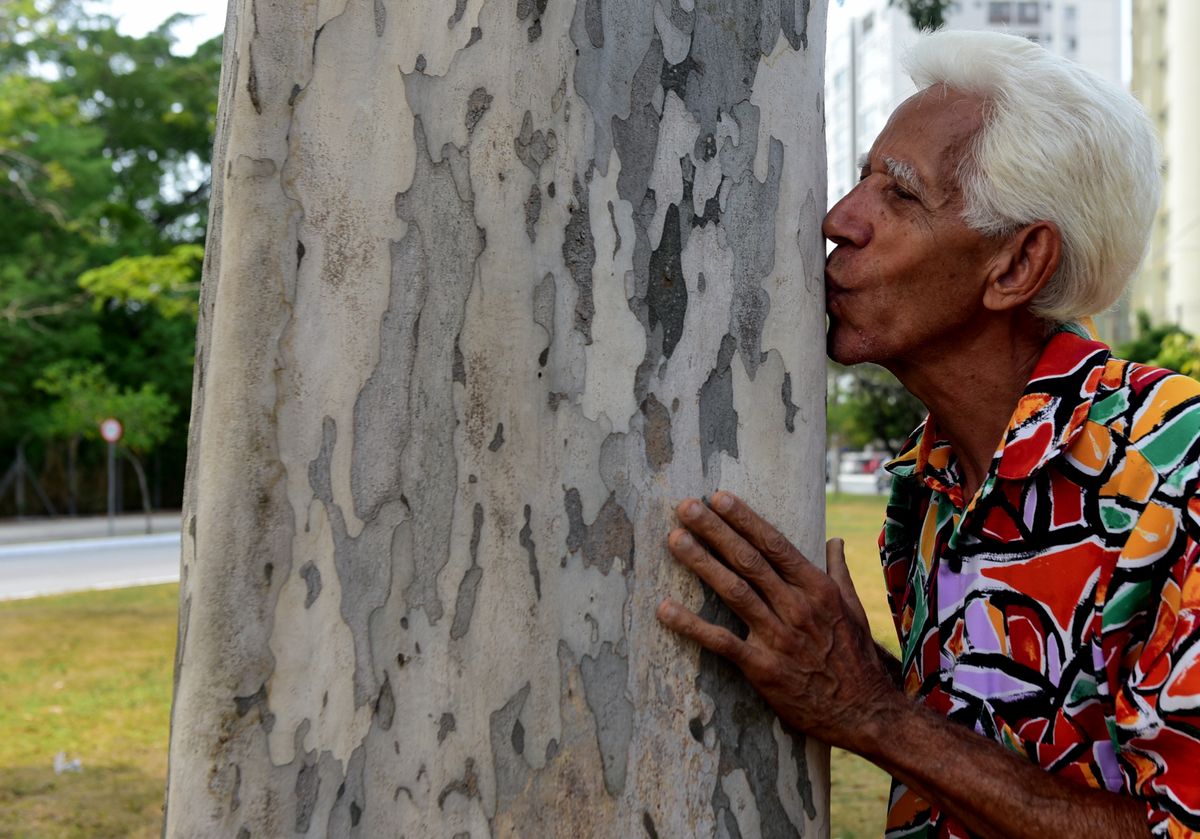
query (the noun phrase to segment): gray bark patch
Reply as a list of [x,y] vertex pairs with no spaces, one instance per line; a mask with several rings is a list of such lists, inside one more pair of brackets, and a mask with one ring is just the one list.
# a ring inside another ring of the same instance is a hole
[[469,631],[482,574],[482,570],[478,563],[478,550],[484,517],[482,505],[476,502],[473,513],[473,530],[470,545],[471,564],[460,583],[456,600],[454,617],[450,632],[451,639],[458,640],[465,636]]
[[798,411],[798,407],[792,400],[792,382],[790,373],[785,373],[782,384],[781,393],[782,400],[785,408],[785,428],[790,433],[794,433],[795,429],[795,416]]
[[540,601],[541,597],[541,581],[536,554],[536,545],[532,538],[531,521],[531,505],[524,505],[524,524],[519,534],[519,543],[527,552],[530,572],[534,586],[536,599]]
[[651,469],[657,472],[673,460],[673,445],[671,435],[671,419],[668,410],[657,399],[654,394],[650,394],[642,403],[640,407],[644,417],[643,433],[646,459]]
[[530,693],[531,686],[528,682],[499,709],[491,713],[489,720],[490,740],[495,780],[496,798],[495,812],[502,812],[508,809],[512,801],[523,789],[530,773],[530,767],[522,755],[515,750],[513,743],[513,731]]
[[634,528],[626,513],[616,499],[615,493],[611,493],[591,525],[587,525],[583,518],[581,498],[577,489],[572,488],[565,491],[564,506],[568,519],[567,549],[572,553],[580,552],[585,566],[598,568],[605,576],[610,572],[615,559],[624,559],[626,575],[631,571],[634,557]]
[[478,776],[475,770],[475,763],[473,758],[466,758],[463,777],[452,781],[445,786],[439,793],[437,801],[439,809],[443,809],[446,800],[453,794],[458,794],[469,800],[470,799],[479,797]]
[[621,249],[622,239],[619,227],[617,221],[613,202],[611,200],[607,202],[607,206],[609,213],[610,222],[614,235],[614,246],[612,254],[614,259]]
[[585,655],[579,664],[587,703],[595,719],[597,738],[603,765],[604,784],[607,793],[615,797],[621,793],[625,784],[629,748],[633,733],[633,706],[627,695],[628,663],[627,658],[616,653],[611,642],[605,642],[595,658]]
[[514,149],[517,156],[528,169],[536,176],[545,160],[557,149],[557,136],[552,129],[544,132],[540,129],[534,130],[531,112],[527,110],[524,115],[519,133],[514,139]]
[[440,716],[438,727],[437,741],[440,745],[444,741],[447,736],[456,729],[456,721],[455,717],[452,713],[446,712]]
[[584,19],[586,32],[591,46],[595,48],[602,48],[605,43],[601,4],[601,0],[585,0]]
[[464,121],[469,134],[473,132],[477,124],[489,108],[494,99],[483,86],[472,91],[468,98]]
[[562,252],[566,266],[576,286],[578,294],[575,310],[574,327],[584,336],[586,345],[592,343],[591,326],[595,312],[592,282],[592,271],[596,256],[595,246],[591,230],[587,188],[576,175],[573,185],[573,200],[570,218],[565,230]]
[[710,458],[715,452],[724,451],[734,458],[738,458],[738,446],[737,433],[738,415],[733,403],[733,380],[731,364],[736,346],[734,339],[728,334],[722,338],[715,368],[711,371],[700,392],[699,401],[699,412],[701,463],[704,474],[708,474]]
[[395,701],[390,682],[389,676],[385,673],[382,685],[375,704],[374,715],[381,729],[385,731],[390,730],[394,720],[395,708]]
[[554,325],[554,316],[556,292],[556,284],[553,274],[547,273],[534,289],[533,298],[533,321],[546,331],[550,343],[552,344],[555,332]]
[[320,778],[317,764],[306,760],[298,772],[294,788],[296,803],[295,833],[304,834],[308,832],[319,792],[320,784]]
[[387,12],[383,0],[374,0],[374,19],[375,33],[377,37],[382,37],[385,31]]
[[455,0],[455,8],[453,13],[447,21],[447,28],[452,29],[461,20],[466,9],[467,4],[467,0]]
[[536,182],[532,186],[524,206],[525,223],[525,227],[528,238],[532,242],[536,242],[536,225],[541,213],[541,193],[538,185]]
[[357,830],[367,803],[364,782],[364,775],[366,748],[360,744],[351,754],[346,766],[346,771],[343,782],[339,787],[333,806],[328,818],[326,835],[333,837],[353,837],[359,835]]
[[[719,745],[718,776],[722,777],[737,769],[744,770],[759,811],[762,838],[767,839],[789,839],[797,834],[780,799],[776,784],[778,749],[773,732],[774,712],[757,694],[745,690],[744,678],[734,665],[714,654],[702,650],[696,686],[713,700],[714,710],[709,724],[714,730]],[[705,599],[698,616],[743,637],[747,628],[709,588],[705,587]],[[718,820],[723,820],[731,836],[740,836],[729,800],[718,783],[714,787],[712,802]]]
[[494,453],[499,451],[504,444],[505,440],[503,423],[498,423],[492,440],[488,446],[489,451]]
[[307,589],[304,605],[306,609],[310,608],[319,595],[322,589],[322,581],[319,569],[310,561],[300,568],[300,574],[304,581]]
[[682,335],[683,325],[686,313],[688,296],[681,264],[682,251],[679,207],[673,204],[667,208],[660,245],[650,255],[646,299],[651,330],[659,323],[663,325],[662,344],[662,356],[669,359]]

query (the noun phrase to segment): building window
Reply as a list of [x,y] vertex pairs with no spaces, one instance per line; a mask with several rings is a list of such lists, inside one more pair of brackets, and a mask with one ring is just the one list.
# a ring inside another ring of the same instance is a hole
[[1067,5],[1064,9],[1064,19],[1069,22],[1074,22],[1076,18],[1077,10],[1074,5]]
[[1077,50],[1077,38],[1074,36],[1069,36],[1067,39],[1067,48],[1068,52],[1073,53]]
[[1040,10],[1038,2],[1020,2],[1018,5],[1018,22],[1025,24],[1037,24],[1040,20]]
[[988,22],[992,24],[1008,24],[1012,22],[1013,12],[1013,2],[989,2],[988,7]]
[[865,16],[862,20],[861,31],[864,36],[870,33],[873,28],[874,18],[873,13]]

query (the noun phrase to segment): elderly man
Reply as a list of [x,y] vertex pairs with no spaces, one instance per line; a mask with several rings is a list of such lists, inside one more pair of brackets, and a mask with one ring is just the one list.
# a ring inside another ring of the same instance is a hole
[[708,506],[686,499],[669,550],[724,598],[749,627],[744,640],[666,599],[658,611],[665,625],[736,663],[785,724],[862,755],[895,777],[887,819],[890,836],[1088,837],[1189,836],[1200,829],[1200,522],[1200,383],[1116,358],[1075,322],[1112,304],[1140,262],[1157,201],[1157,162],[1153,132],[1137,104],[1122,92],[1021,38],[985,33],[942,33],[921,40],[909,66],[920,91],[897,109],[865,159],[859,184],[828,213],[823,231],[835,246],[827,259],[828,351],[835,361],[881,363],[927,406],[930,415],[892,465],[892,492],[880,542],[884,574],[902,651],[900,662],[875,646],[837,539],[830,540],[822,573],[737,497],[718,491]]

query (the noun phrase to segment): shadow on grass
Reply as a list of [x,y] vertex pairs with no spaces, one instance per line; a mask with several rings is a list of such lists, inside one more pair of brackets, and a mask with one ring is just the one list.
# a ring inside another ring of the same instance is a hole
[[56,775],[48,758],[45,767],[0,768],[0,839],[149,839],[160,836],[165,779],[130,765],[85,766],[82,772]]

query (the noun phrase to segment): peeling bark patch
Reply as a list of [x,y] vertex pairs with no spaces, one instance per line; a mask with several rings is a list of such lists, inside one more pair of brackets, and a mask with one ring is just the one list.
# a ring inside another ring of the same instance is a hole
[[310,561],[303,566],[300,570],[300,574],[306,584],[307,590],[304,605],[306,609],[310,608],[319,595],[322,589],[322,581],[319,569]]
[[459,587],[455,607],[455,613],[450,632],[451,639],[458,640],[465,636],[469,631],[482,574],[482,570],[478,563],[477,557],[483,522],[483,506],[476,502],[473,513],[473,531],[470,546],[472,564],[464,575]]
[[711,455],[718,451],[726,451],[733,459],[738,457],[737,427],[738,415],[733,403],[733,378],[731,364],[736,346],[733,337],[727,334],[722,339],[715,368],[710,373],[700,391],[699,400],[699,415],[701,458],[702,471],[707,475]]
[[505,442],[503,423],[498,423],[492,440],[488,446],[488,450],[493,453],[498,452]]
[[247,83],[246,88],[255,112],[260,115],[262,114],[262,106],[259,97],[259,89],[257,72],[254,59],[253,47],[249,47],[249,65]]
[[704,728],[702,720],[698,717],[695,717],[689,720],[689,731],[694,740],[701,743],[703,742],[704,734]]
[[507,811],[511,802],[524,788],[530,772],[529,766],[521,754],[515,750],[513,732],[530,693],[531,685],[527,683],[499,709],[491,713],[489,720],[490,741],[492,753],[496,796],[496,813]]
[[452,30],[456,24],[461,21],[467,6],[467,0],[455,0],[455,8],[453,13],[447,21],[447,27]]
[[453,714],[446,712],[441,715],[438,726],[437,741],[440,745],[450,733],[456,730],[456,721]]
[[304,243],[298,240],[297,243],[296,253],[297,259],[297,270],[299,269],[305,255],[306,251]]
[[384,33],[387,13],[383,0],[374,0],[374,20],[375,32],[377,37],[382,37]]
[[386,731],[390,729],[393,723],[395,711],[395,704],[394,695],[390,683],[389,676],[385,673],[383,682],[374,709],[374,714],[382,730]]
[[612,255],[614,260],[621,248],[622,238],[615,214],[615,210],[613,202],[611,200],[607,202],[607,208],[609,212],[610,221],[614,235],[614,246]]
[[554,332],[554,316],[556,292],[556,284],[553,274],[547,273],[534,289],[533,298],[533,321],[546,331],[549,341],[553,344]]
[[652,330],[659,323],[663,324],[662,356],[669,359],[681,337],[686,313],[688,296],[681,264],[682,251],[679,207],[673,204],[667,209],[660,245],[650,255],[646,300],[649,314],[649,325]]
[[517,719],[513,726],[511,738],[511,744],[515,753],[519,755],[523,754],[525,741],[525,735],[524,728],[519,719]]
[[591,325],[595,313],[592,283],[592,271],[596,256],[594,241],[591,232],[587,190],[576,175],[573,186],[574,198],[570,219],[566,227],[562,249],[564,260],[579,293],[575,308],[574,327],[584,336],[586,345],[592,343]]
[[346,766],[344,780],[339,789],[327,823],[326,836],[351,836],[351,830],[358,825],[365,807],[364,771],[366,759],[366,747],[360,744],[351,754]]
[[418,54],[414,62],[414,68],[417,73],[424,73],[427,66],[427,61],[424,54]]
[[[777,786],[778,748],[773,731],[774,713],[760,696],[744,689],[744,678],[734,665],[712,653],[702,650],[695,687],[712,699],[714,710],[709,724],[714,730],[718,744],[718,776],[722,778],[738,768],[744,771],[759,811],[762,839],[782,839],[794,837],[796,832],[779,797]],[[701,618],[744,637],[747,627],[706,585],[704,589],[704,602],[698,614]],[[719,821],[723,820],[732,837],[740,835],[728,797],[718,782],[714,787],[712,805]]]
[[459,336],[455,337],[453,352],[452,380],[456,383],[466,385],[465,361],[460,348]]
[[320,784],[320,778],[317,764],[306,761],[297,774],[294,790],[296,798],[296,809],[295,832],[303,834],[308,832],[318,796]]
[[531,189],[524,206],[525,226],[527,236],[531,242],[536,242],[536,225],[541,213],[541,192],[536,182]]
[[473,759],[468,757],[465,762],[463,777],[450,782],[440,792],[437,800],[439,809],[444,809],[445,800],[451,795],[456,793],[468,799],[479,797],[478,780]]
[[253,694],[248,696],[242,696],[234,697],[235,706],[238,717],[244,717],[254,708],[264,705],[267,698],[265,683]]
[[604,44],[604,35],[601,4],[601,0],[585,0],[584,19],[586,33],[593,48],[602,48]]
[[472,28],[468,41],[464,48],[468,48],[480,40],[482,36],[482,29],[477,26]]
[[673,459],[673,445],[671,435],[671,419],[666,407],[659,402],[653,393],[642,402],[640,408],[644,416],[643,434],[647,463],[653,471],[659,471]]
[[544,132],[539,129],[534,131],[531,112],[527,110],[524,115],[519,133],[514,140],[514,149],[518,157],[527,168],[536,176],[544,162],[557,149],[557,136],[552,129]]
[[483,86],[472,91],[468,98],[465,119],[465,124],[469,134],[473,132],[479,121],[490,107],[494,99]]
[[536,547],[532,538],[531,521],[531,505],[524,505],[524,524],[519,536],[520,545],[527,550],[530,573],[532,577],[537,600],[541,600],[541,580],[536,555]]
[[610,642],[605,642],[595,658],[585,655],[579,664],[587,703],[595,719],[597,736],[603,767],[604,786],[609,795],[615,797],[621,793],[625,784],[629,748],[633,733],[633,706],[627,695],[628,660],[615,652]]
[[790,433],[795,432],[795,416],[798,411],[798,406],[792,402],[792,382],[790,373],[785,373],[783,380],[781,391],[782,400],[785,407],[785,428]]
[[659,836],[654,824],[653,820],[649,812],[645,811],[643,813],[643,827],[648,838],[649,839],[659,839]]
[[565,491],[564,506],[568,519],[567,549],[572,553],[581,552],[585,566],[598,568],[605,576],[611,571],[614,559],[625,559],[624,573],[628,574],[632,569],[634,554],[634,528],[627,515],[612,492],[598,513],[592,525],[586,525],[583,519],[581,498],[577,489],[572,488]]

